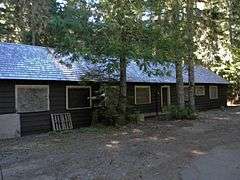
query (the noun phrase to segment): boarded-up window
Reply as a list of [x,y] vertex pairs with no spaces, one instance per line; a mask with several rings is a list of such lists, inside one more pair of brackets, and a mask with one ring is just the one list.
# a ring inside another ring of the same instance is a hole
[[91,87],[79,86],[67,86],[66,91],[66,108],[69,109],[78,109],[87,108],[91,107]]
[[205,87],[203,86],[196,86],[195,88],[195,92],[196,96],[204,96],[205,94]]
[[185,101],[189,101],[189,86],[184,86],[184,99]]
[[17,85],[16,88],[16,108],[17,112],[22,113],[27,112],[31,112],[48,111],[49,109],[49,86],[45,85]]
[[151,91],[150,86],[135,86],[135,104],[150,104],[151,102]]
[[212,99],[218,99],[218,87],[216,86],[209,86],[209,98]]

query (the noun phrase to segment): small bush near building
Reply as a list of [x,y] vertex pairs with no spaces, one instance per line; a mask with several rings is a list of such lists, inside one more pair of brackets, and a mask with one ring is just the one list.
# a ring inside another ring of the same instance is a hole
[[140,113],[141,112],[137,109],[133,107],[129,106],[128,105],[127,119],[127,123],[136,123],[143,122],[144,120],[144,115]]
[[167,119],[174,120],[182,120],[186,119],[189,120],[193,120],[197,118],[197,116],[196,112],[195,112],[191,109],[189,107],[181,108],[177,106],[171,106],[167,108],[165,112],[166,112],[166,115]]
[[119,103],[119,98],[118,100],[119,92],[119,87],[117,86],[109,86],[105,85],[105,86],[100,87],[99,94],[100,94],[104,95],[99,97],[103,97],[105,98],[101,99],[98,97],[95,98],[94,104],[96,108],[94,108],[93,113],[93,118],[92,123],[93,127],[94,125],[99,123],[108,126],[120,126],[125,125],[129,123],[138,123],[139,121],[143,121],[144,119],[143,115],[135,108],[131,106],[127,106],[127,111],[126,120],[120,124],[116,123],[121,121],[119,121],[120,116],[118,107]]

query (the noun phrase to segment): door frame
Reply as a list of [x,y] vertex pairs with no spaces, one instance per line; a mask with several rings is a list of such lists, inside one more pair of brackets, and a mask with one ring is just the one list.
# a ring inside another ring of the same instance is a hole
[[167,89],[168,95],[168,107],[171,103],[171,99],[170,86],[164,85],[165,86],[161,86],[161,107],[163,107],[163,97],[162,99],[163,95],[163,88],[167,88],[168,90]]

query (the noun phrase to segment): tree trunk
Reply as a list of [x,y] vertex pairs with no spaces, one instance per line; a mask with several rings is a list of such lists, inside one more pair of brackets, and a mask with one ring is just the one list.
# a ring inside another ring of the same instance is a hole
[[32,35],[31,42],[32,40],[32,45],[35,45],[36,43],[36,35],[35,30],[32,29],[31,32],[31,37]]
[[122,57],[121,59],[120,57],[120,85],[119,104],[119,108],[120,122],[117,123],[120,124],[120,125],[125,123],[126,121],[126,117],[127,101],[127,89],[126,76],[127,61],[126,57]]
[[31,30],[31,44],[34,45],[36,44],[36,26],[35,28],[36,24],[35,22],[36,20],[36,8],[37,4],[36,6],[37,3],[34,1],[32,1],[31,10],[31,26],[30,24]]
[[[178,48],[175,48],[174,51],[175,57],[175,61],[176,79],[177,97],[177,106],[180,108],[184,108],[185,104],[184,97],[184,92],[183,73],[183,62]],[[181,29],[179,25],[182,23],[180,22],[181,16],[181,12],[180,10],[181,6],[179,0],[175,0],[173,6],[173,25],[172,29],[174,33],[174,38],[177,42],[180,41],[181,41]]]
[[194,73],[194,50],[193,48],[194,44],[193,40],[194,36],[193,32],[193,28],[194,14],[193,15],[194,7],[194,0],[187,0],[187,23],[188,47],[188,71],[189,89],[189,104],[191,109],[194,110],[195,110],[195,96],[194,89],[195,84]]
[[235,18],[234,15],[234,5],[233,0],[227,0],[228,8],[229,17],[228,18],[229,34],[230,42],[230,46],[234,46],[235,44],[235,39],[234,28],[233,30],[234,24],[235,26],[237,22],[233,19]]
[[178,59],[175,64],[176,68],[176,79],[177,95],[177,104],[179,108],[184,108],[185,104],[184,97],[184,90],[183,75],[183,64],[182,60]]
[[188,70],[189,86],[189,104],[191,109],[195,111],[195,95],[194,88],[195,90],[194,70],[194,64],[192,60],[192,59],[189,58]]

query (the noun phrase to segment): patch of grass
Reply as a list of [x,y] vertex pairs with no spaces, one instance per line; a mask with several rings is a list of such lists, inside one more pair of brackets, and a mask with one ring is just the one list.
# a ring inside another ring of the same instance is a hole
[[56,136],[63,135],[70,134],[74,131],[72,130],[65,130],[61,131],[52,131],[48,133],[50,137],[51,136]]
[[57,137],[62,138],[60,137],[65,137],[65,138],[72,135],[76,133],[83,133],[88,134],[86,133],[95,134],[101,135],[102,134],[113,133],[111,132],[115,131],[119,129],[116,127],[111,126],[107,126],[100,124],[96,124],[96,125],[88,127],[83,127],[79,129],[70,130],[58,131],[52,131],[48,133],[48,135],[53,137]]
[[106,126],[99,124],[89,127],[81,128],[79,130],[80,133],[87,133],[102,134],[106,134],[117,130],[117,128],[112,126]]

